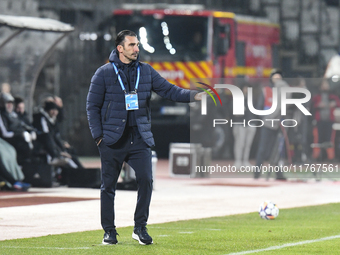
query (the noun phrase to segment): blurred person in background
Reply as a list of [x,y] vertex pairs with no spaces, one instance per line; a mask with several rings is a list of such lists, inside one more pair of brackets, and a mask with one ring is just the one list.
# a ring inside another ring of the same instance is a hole
[[[305,162],[310,158],[310,137],[312,130],[310,127],[312,122],[311,117],[306,115],[294,105],[293,108],[292,119],[296,120],[298,124],[294,127],[289,129],[290,131],[290,137],[291,143],[294,147],[294,162],[300,163]],[[292,84],[291,85],[295,87],[307,89],[306,80],[302,77],[298,77],[291,80]],[[305,96],[300,93],[293,93],[291,98],[298,99]],[[305,103],[303,105],[309,112],[311,109],[311,101],[309,101]]]
[[[60,97],[56,96],[53,96],[54,103],[57,105],[58,109],[58,111],[57,120],[59,124],[62,123],[65,117],[64,110],[63,101]],[[62,139],[63,145],[63,146],[67,152],[71,154],[71,155],[75,155],[77,154],[73,146],[70,145],[67,141],[63,140]],[[78,159],[76,159],[77,165],[82,168],[83,167]]]
[[[273,122],[269,121],[264,121],[264,126],[260,127],[261,132],[258,147],[256,159],[256,165],[259,170],[264,161],[269,159],[270,157],[278,135],[281,123],[278,121]],[[270,80],[270,86],[263,87],[263,93],[264,99],[263,110],[271,109],[273,96],[272,88],[275,87],[275,88],[288,87],[289,85],[283,80],[282,71],[275,69],[271,71]],[[281,119],[281,100],[278,100],[278,104],[276,110],[271,114],[265,116],[265,119]],[[280,171],[276,173],[276,180],[287,180]],[[262,173],[258,171],[254,173],[254,178],[258,179]],[[279,96],[279,90],[278,93]],[[280,96],[277,97],[280,98]]]
[[29,119],[29,117],[27,113],[25,108],[25,104],[23,98],[19,97],[16,97],[14,98],[15,102],[15,111],[17,114],[19,119],[27,125],[31,125],[31,123]]
[[64,120],[64,112],[63,101],[60,97],[56,96],[53,97],[53,98],[56,105],[57,105],[58,109],[57,121],[60,123]]
[[58,144],[61,145],[62,150],[71,155],[72,159],[76,164],[79,168],[84,168],[83,166],[76,155],[77,155],[77,153],[74,147],[69,144],[68,142],[63,139],[62,140],[62,135],[59,131],[59,126],[62,122],[64,119],[64,110],[63,101],[59,96],[53,95],[55,96],[50,96],[44,99],[44,105],[46,102],[50,102],[54,103],[57,107],[58,113],[56,119],[56,124],[55,124],[58,128],[58,135],[57,133]]
[[31,186],[30,184],[23,182],[24,178],[24,175],[20,167],[17,162],[17,155],[15,148],[4,140],[0,138],[0,179],[5,182],[5,187],[12,190],[23,191],[27,191]]
[[[38,140],[43,150],[45,150],[50,157],[48,161],[51,165],[62,166],[68,166],[74,168],[82,168],[80,162],[67,152],[63,142],[61,138],[57,121],[58,110],[58,106],[54,102],[48,100],[44,102],[44,107],[40,109],[40,111],[33,116],[33,126],[37,129],[38,133]],[[79,164],[76,163],[79,162]]]
[[57,120],[60,124],[64,119],[64,114],[63,101],[59,96],[53,95],[55,96],[49,96],[44,99],[44,103],[47,102],[52,102],[56,104],[58,112],[57,119]]
[[31,133],[33,141],[34,140],[36,140],[36,130],[33,126],[26,111],[25,104],[23,98],[19,97],[15,97],[15,111],[18,116],[18,117],[21,122],[21,123],[25,128],[25,129]]
[[[335,108],[340,107],[340,101],[338,96],[331,93],[329,84],[327,79],[323,79],[319,89],[319,93],[312,98],[312,105],[313,115],[316,122],[316,127],[313,132],[314,136],[314,143],[321,144],[327,142],[332,143],[329,148],[326,149],[327,158],[330,160],[334,159],[334,149],[335,131],[332,127],[335,120],[334,112]],[[324,150],[320,151],[320,148],[313,148],[313,158],[318,159],[324,159],[323,151]]]
[[[237,124],[239,125],[233,125],[234,145],[234,154],[235,160],[234,164],[238,169],[242,166],[252,166],[249,160],[249,156],[251,147],[256,131],[256,127],[251,127],[247,125]],[[258,117],[249,110],[247,101],[249,84],[243,83],[240,86],[240,88],[244,94],[244,106],[245,112],[244,116],[239,116],[237,115],[233,117],[233,122],[242,123],[242,122],[247,123],[250,119],[254,119]],[[260,109],[259,104],[261,100],[254,95],[253,96],[255,98],[253,101],[256,109]]]
[[196,31],[194,34],[190,43],[188,43],[188,49],[190,52],[190,58],[189,56],[185,56],[185,60],[186,59],[189,61],[198,61],[202,59],[203,57],[207,52],[207,50],[204,45],[203,36],[201,31]]
[[11,87],[10,84],[6,83],[2,83],[1,88],[1,93],[9,93],[10,95],[11,91]]
[[25,161],[30,160],[33,148],[33,144],[32,142],[35,138],[35,134],[23,124],[18,115],[14,110],[14,98],[11,94],[7,93],[2,93],[1,99],[3,102],[4,107],[0,111],[0,125],[1,137],[12,145],[13,145],[17,152],[18,162],[21,165]]

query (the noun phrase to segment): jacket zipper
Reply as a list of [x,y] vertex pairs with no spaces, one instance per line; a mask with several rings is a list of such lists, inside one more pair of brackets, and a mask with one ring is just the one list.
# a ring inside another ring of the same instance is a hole
[[150,121],[150,116],[151,112],[150,114],[150,109],[147,105],[146,109],[147,107],[147,120]]
[[108,112],[112,101],[110,101],[107,107],[107,110],[105,114],[104,121],[106,121]]

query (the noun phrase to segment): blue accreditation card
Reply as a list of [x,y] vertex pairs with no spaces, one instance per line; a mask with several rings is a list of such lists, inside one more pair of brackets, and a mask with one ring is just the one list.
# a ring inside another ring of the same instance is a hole
[[139,109],[138,100],[138,98],[137,93],[133,93],[135,94],[126,94],[125,97],[126,106],[126,110],[135,110]]

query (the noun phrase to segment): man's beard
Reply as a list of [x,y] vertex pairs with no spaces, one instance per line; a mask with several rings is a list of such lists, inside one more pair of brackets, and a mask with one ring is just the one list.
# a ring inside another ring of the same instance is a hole
[[132,59],[133,55],[129,56],[124,55],[127,59],[131,61],[135,61],[138,57],[138,52],[135,57],[135,60],[133,57]]

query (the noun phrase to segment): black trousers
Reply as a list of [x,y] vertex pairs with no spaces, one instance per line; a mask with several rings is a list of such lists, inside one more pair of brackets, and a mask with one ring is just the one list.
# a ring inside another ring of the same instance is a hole
[[151,150],[143,140],[139,132],[137,127],[127,127],[118,142],[113,145],[107,146],[103,140],[98,148],[100,153],[102,166],[101,203],[101,224],[105,232],[115,229],[115,222],[114,201],[117,181],[124,161],[128,163],[135,171],[136,179],[138,186],[137,203],[134,216],[135,227],[146,226],[149,214],[149,207],[151,199],[153,178],[152,175]]
[[17,153],[17,161],[19,165],[21,165],[25,162],[24,161],[30,158],[32,154],[32,152],[30,148],[28,143],[25,141],[23,137],[19,137],[15,136],[15,137],[8,139],[7,140],[15,149]]
[[318,143],[329,142],[331,141],[332,133],[333,129],[332,127],[334,122],[332,121],[319,121],[317,122],[318,136]]
[[[258,149],[256,157],[256,166],[259,167],[264,161],[269,159],[273,150],[273,147],[277,138],[278,134],[278,130],[274,130],[266,127],[261,127],[260,139],[259,142]],[[261,174],[261,172],[255,172],[254,175],[255,178],[259,178]],[[281,177],[281,173],[276,173],[276,177]]]
[[275,144],[275,140],[276,140],[278,134],[278,130],[271,129],[266,127],[261,127],[260,140],[259,142],[258,149],[256,157],[256,166],[260,166],[265,160],[268,160]]

